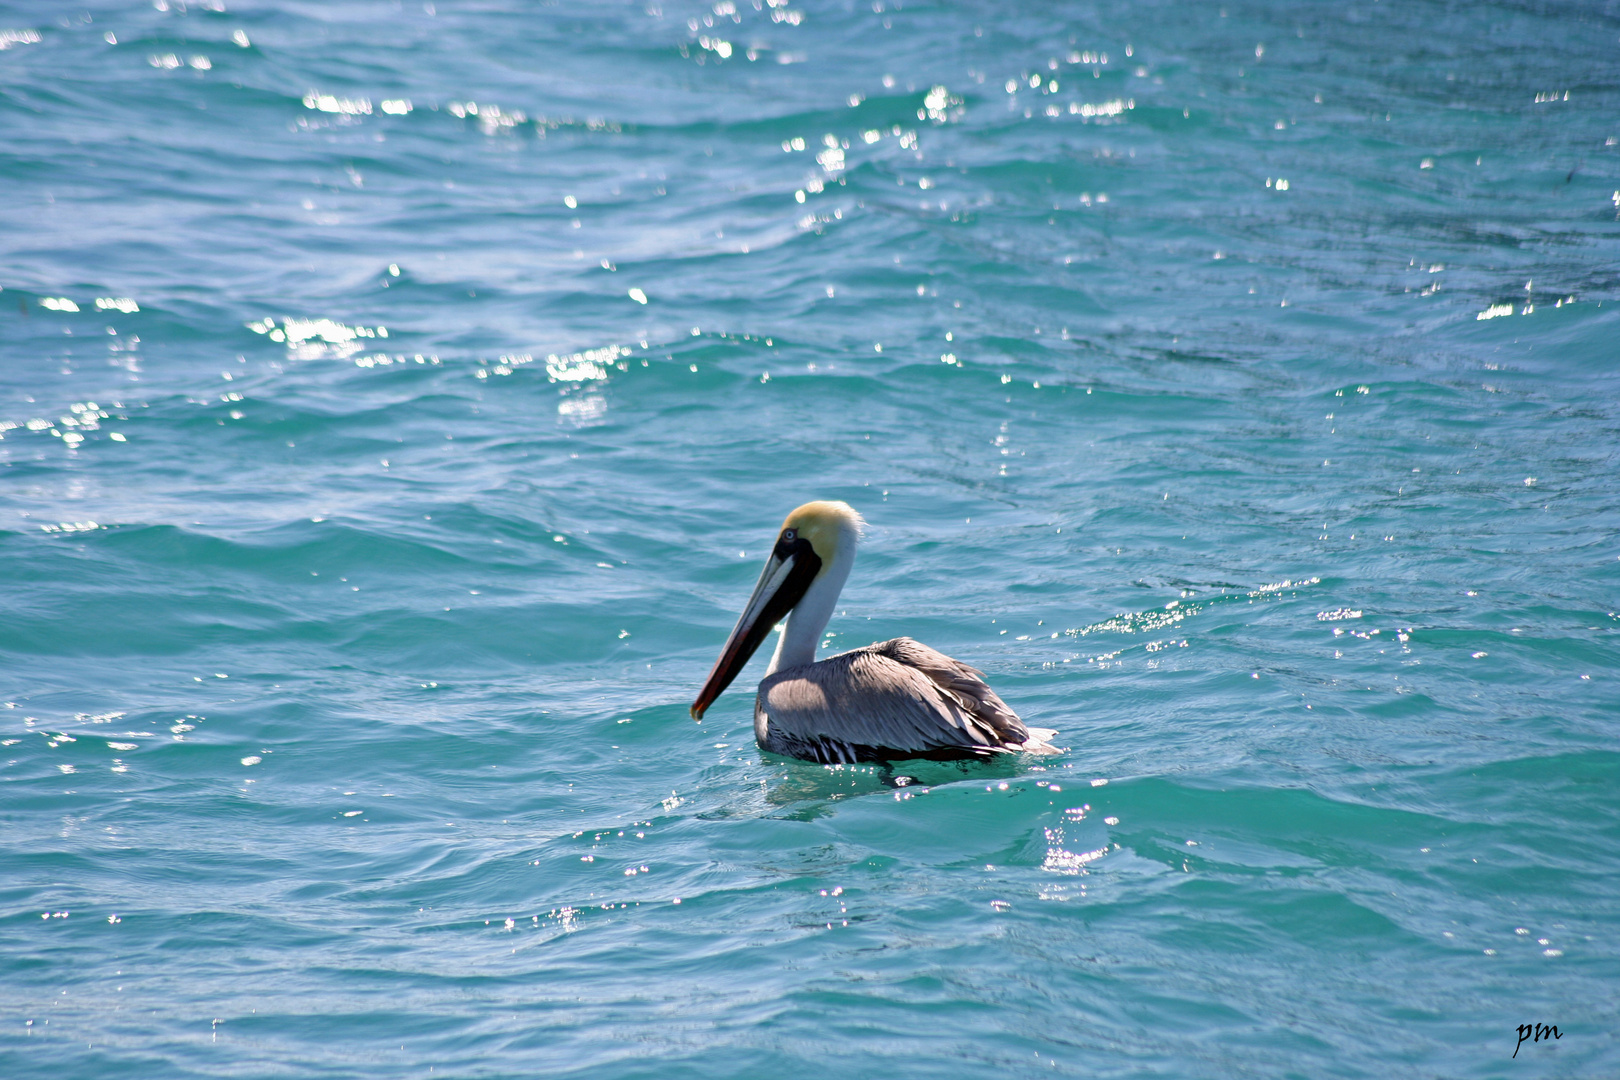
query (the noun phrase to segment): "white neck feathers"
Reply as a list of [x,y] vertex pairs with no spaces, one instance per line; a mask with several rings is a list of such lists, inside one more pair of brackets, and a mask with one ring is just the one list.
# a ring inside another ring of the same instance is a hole
[[830,561],[825,563],[801,600],[788,615],[767,671],[767,676],[783,669],[815,663],[820,639],[829,622],[854,563],[859,534],[857,526],[851,524],[839,530],[837,549]]

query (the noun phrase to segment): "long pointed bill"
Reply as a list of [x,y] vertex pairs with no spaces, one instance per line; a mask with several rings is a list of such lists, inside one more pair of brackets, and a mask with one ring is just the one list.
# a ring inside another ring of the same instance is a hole
[[699,721],[707,709],[738,675],[774,627],[801,599],[821,568],[821,561],[810,544],[801,538],[793,542],[782,541],[776,545],[742,614],[727,640],[690,711],[693,718]]

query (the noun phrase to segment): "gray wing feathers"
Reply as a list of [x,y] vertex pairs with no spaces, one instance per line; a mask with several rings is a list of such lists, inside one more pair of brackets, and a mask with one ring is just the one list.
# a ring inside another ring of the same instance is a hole
[[830,742],[920,752],[947,750],[1011,751],[1025,748],[1031,733],[1013,711],[986,685],[980,672],[910,638],[897,638],[772,675],[760,685],[760,703],[768,719],[770,741],[792,743]]
[[912,639],[901,637],[873,646],[893,660],[919,671],[931,681],[939,694],[955,703],[959,709],[973,717],[980,728],[987,728],[994,743],[1022,744],[1028,737],[1027,729],[1020,719],[984,681],[982,672]]

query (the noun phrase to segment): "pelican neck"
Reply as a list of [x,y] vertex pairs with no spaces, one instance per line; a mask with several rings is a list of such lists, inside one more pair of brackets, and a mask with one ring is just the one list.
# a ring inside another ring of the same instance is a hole
[[788,668],[815,663],[819,641],[831,618],[854,561],[856,542],[854,536],[847,536],[833,560],[824,568],[786,619],[768,669],[767,676]]

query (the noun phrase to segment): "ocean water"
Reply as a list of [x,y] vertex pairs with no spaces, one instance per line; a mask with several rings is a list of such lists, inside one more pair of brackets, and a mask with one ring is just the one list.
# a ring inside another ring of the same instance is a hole
[[[0,1075],[11,1078],[398,1077],[1614,1077],[1620,1065],[1620,9],[1615,3],[1071,4],[443,0],[408,2],[0,3]],[[1058,758],[831,768],[764,756],[751,740],[752,667],[699,726],[686,713],[787,510],[811,498],[847,499],[871,524],[827,649],[908,634],[975,665],[1029,722],[1061,730]]]

